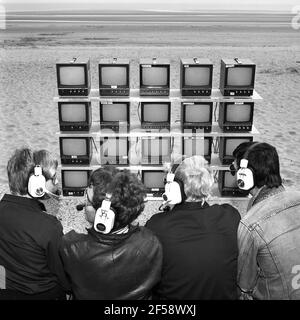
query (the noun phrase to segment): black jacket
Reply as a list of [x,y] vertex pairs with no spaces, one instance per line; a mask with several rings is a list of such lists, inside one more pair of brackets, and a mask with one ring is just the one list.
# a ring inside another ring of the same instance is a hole
[[146,299],[150,296],[152,287],[159,281],[161,273],[162,257],[162,251],[161,246],[158,240],[151,231],[143,227],[135,227],[131,226],[127,234],[102,234],[97,232],[93,229],[89,229],[87,235],[78,233],[71,231],[64,236],[61,254],[64,263],[65,269],[71,279],[72,289],[76,299],[92,299],[96,300],[119,299]]
[[38,201],[33,199],[13,195],[5,194],[0,203],[0,265],[4,266],[6,273],[6,289],[32,295],[43,293],[50,291],[61,291],[58,289],[63,289],[67,290],[69,285],[59,255],[59,250],[63,234],[61,223],[53,216],[46,213],[44,205]]
[[162,278],[156,290],[157,297],[161,299],[176,299],[174,300],[191,299],[195,300],[202,299],[237,299],[237,293],[236,284],[238,251],[237,242],[237,230],[240,219],[238,211],[229,205],[217,205],[209,206],[206,202],[202,208],[200,203],[185,203],[175,206],[173,210],[167,213],[160,213],[155,215],[147,222],[146,226],[152,230],[158,237],[163,247],[163,263]]

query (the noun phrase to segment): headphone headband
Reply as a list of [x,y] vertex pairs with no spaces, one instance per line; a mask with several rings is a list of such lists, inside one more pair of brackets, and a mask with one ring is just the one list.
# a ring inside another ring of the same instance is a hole
[[254,149],[257,145],[262,144],[259,142],[254,142],[245,152],[242,158],[243,159],[249,160],[248,159],[248,158],[250,151]]

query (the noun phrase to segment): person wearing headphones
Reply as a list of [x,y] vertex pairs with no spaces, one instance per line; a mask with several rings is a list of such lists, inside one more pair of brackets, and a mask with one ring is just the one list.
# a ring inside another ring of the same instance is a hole
[[208,201],[214,181],[213,174],[203,156],[193,156],[183,160],[174,172],[170,172],[167,177],[167,183],[165,187],[164,201],[172,205],[177,204],[169,211],[153,215],[145,225],[156,234],[163,247],[163,259],[162,278],[155,291],[155,298],[171,300],[212,300],[237,299],[236,279],[238,250],[237,243],[237,230],[240,219],[240,214],[235,208],[228,204],[216,205],[209,205]]
[[242,217],[238,230],[239,257],[238,262],[238,284],[241,291],[241,299],[261,299],[265,300],[290,299],[300,299],[300,192],[291,190],[287,191],[283,186],[280,171],[279,157],[276,148],[267,143],[247,142],[239,145],[233,152],[235,158],[234,165],[237,171],[237,184],[243,190],[250,190],[252,197],[248,206],[247,213]]
[[[0,202],[0,265],[5,268],[5,288],[0,289],[0,299],[52,299],[65,299],[69,286],[59,255],[59,249],[63,233],[61,223],[53,216],[46,213],[44,205],[39,200],[47,192],[46,187],[51,186],[53,182],[53,176],[46,177],[42,174],[43,170],[42,166],[46,160],[52,162],[48,152],[42,151],[35,154],[37,159],[29,148],[17,149],[8,161],[7,168],[10,194],[5,194]],[[39,163],[34,162],[39,159]]]
[[[65,269],[71,281],[72,289],[75,299],[106,300],[138,300],[151,298],[151,290],[158,283],[161,274],[162,256],[162,250],[161,245],[156,236],[148,229],[132,223],[143,211],[146,194],[145,188],[136,175],[126,170],[114,174],[110,171],[106,172],[104,168],[100,168],[96,176],[105,176],[105,184],[97,179],[94,180],[92,196],[90,200],[96,212],[92,227],[88,230],[88,234],[79,234],[72,230],[64,236],[61,254]],[[99,185],[95,180],[99,181]]]

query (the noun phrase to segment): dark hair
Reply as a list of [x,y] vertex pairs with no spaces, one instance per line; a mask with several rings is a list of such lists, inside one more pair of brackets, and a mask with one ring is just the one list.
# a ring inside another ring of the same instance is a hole
[[127,170],[122,171],[124,172],[120,172],[115,175],[109,187],[109,189],[112,195],[111,201],[111,205],[114,210],[116,214],[115,218],[115,222],[113,230],[116,230],[126,226],[136,219],[141,213],[144,209],[144,204],[146,195],[146,191],[145,187],[142,182],[138,179],[136,175]]
[[240,162],[246,154],[250,147],[251,149],[247,157],[248,161],[248,167],[252,169],[254,173],[254,178],[255,186],[260,187],[265,185],[270,188],[280,186],[282,183],[282,179],[280,175],[280,167],[278,154],[276,148],[267,143],[247,142],[241,144],[233,151],[233,155],[237,162],[238,167],[240,166]]
[[97,169],[93,171],[89,179],[89,185],[93,185],[93,205],[95,209],[99,208],[101,206],[102,202],[105,198],[109,185],[110,184],[112,180],[114,175],[119,172],[119,170],[113,167],[105,166],[107,167],[102,167]]
[[33,153],[29,148],[25,148],[21,149],[17,149],[11,157],[8,162],[7,166],[7,170],[9,185],[10,190],[12,194],[26,195],[28,191],[28,182],[29,178],[34,166]]
[[53,168],[57,169],[58,165],[58,161],[57,160],[48,150],[42,149],[43,150],[34,151],[33,154],[34,164],[36,165],[40,165],[42,168],[43,174],[47,180],[51,178],[50,175],[49,171],[52,167]]

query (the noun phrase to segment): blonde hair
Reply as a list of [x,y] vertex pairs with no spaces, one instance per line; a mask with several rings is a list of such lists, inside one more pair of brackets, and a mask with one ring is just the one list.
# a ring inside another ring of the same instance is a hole
[[184,185],[184,191],[186,195],[188,201],[201,201],[203,205],[207,200],[210,196],[212,187],[214,183],[214,180],[212,171],[207,165],[207,161],[201,156],[193,156],[183,160],[176,170],[175,173],[176,178],[182,181]]

